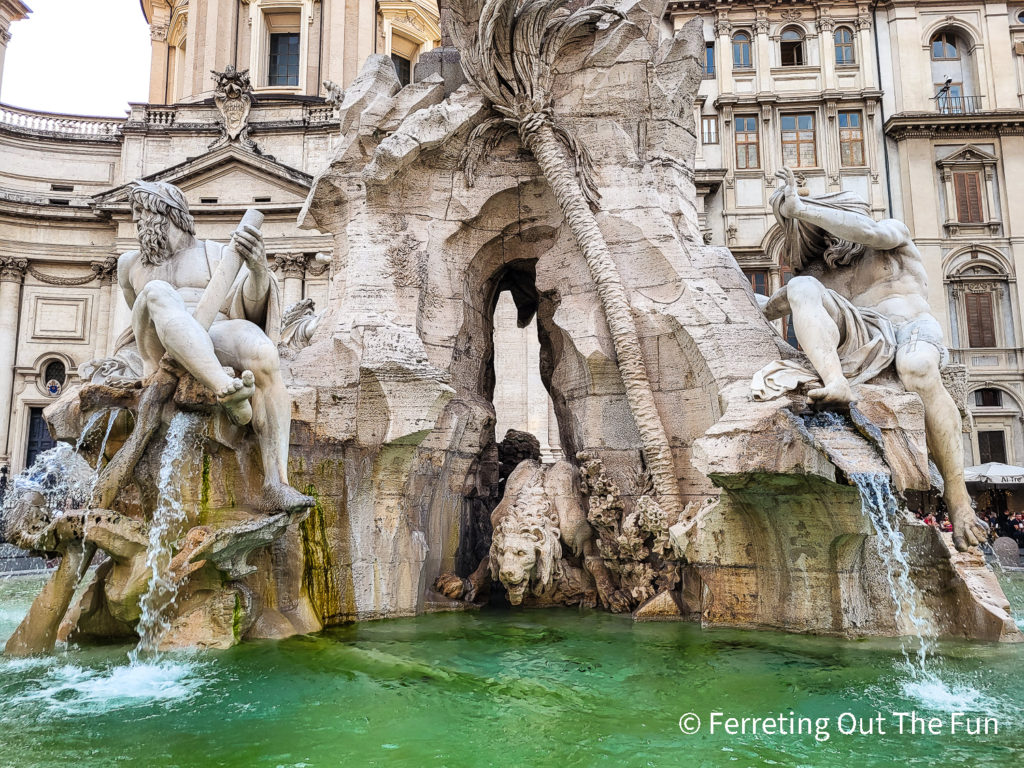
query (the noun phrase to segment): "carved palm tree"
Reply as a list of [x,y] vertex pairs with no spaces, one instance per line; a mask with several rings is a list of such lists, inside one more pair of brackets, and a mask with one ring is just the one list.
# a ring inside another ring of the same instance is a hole
[[612,6],[595,4],[570,12],[565,7],[571,0],[485,0],[476,27],[453,17],[451,28],[465,74],[501,116],[480,123],[471,135],[464,160],[467,182],[472,186],[475,164],[506,134],[515,129],[524,147],[533,154],[591,271],[611,334],[630,409],[639,430],[644,457],[653,479],[658,502],[671,519],[678,518],[682,511],[669,442],[656,405],[630,304],[619,274],[590,205],[597,205],[598,195],[591,173],[589,152],[554,118],[552,90],[555,60],[564,46],[591,31],[594,24],[607,15],[623,16]]

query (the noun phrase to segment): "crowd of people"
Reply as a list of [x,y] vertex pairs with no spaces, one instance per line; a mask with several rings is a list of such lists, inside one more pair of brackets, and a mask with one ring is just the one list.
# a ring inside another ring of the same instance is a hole
[[[1000,537],[1008,537],[1014,539],[1020,547],[1024,548],[1024,511],[1012,513],[979,504],[977,516],[989,526],[988,538],[990,542]],[[945,511],[944,504],[940,501],[935,511],[924,511],[919,507],[912,510],[915,516],[926,524],[931,525],[944,532],[952,532],[952,526]]]

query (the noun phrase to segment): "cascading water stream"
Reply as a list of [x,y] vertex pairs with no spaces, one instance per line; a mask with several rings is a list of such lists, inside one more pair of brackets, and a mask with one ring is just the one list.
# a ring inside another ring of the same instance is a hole
[[170,568],[173,544],[180,534],[186,515],[181,499],[181,481],[189,472],[189,464],[197,465],[201,452],[196,442],[201,416],[180,412],[173,417],[168,430],[159,473],[158,500],[151,522],[147,552],[147,566],[151,572],[148,588],[140,600],[141,614],[137,629],[140,638],[137,646],[129,655],[132,665],[138,664],[140,653],[156,654],[161,639],[170,626],[168,611],[177,597],[178,584]]
[[[890,594],[895,604],[898,628],[910,628],[917,642],[916,655],[916,669],[926,674],[926,663],[929,655],[934,649],[936,638],[933,626],[924,613],[918,590],[911,578],[905,539],[899,527],[901,516],[900,504],[892,490],[889,477],[880,473],[851,473],[850,478],[856,485],[860,493],[862,510],[871,521],[875,531],[876,549],[884,567],[890,590]],[[910,658],[905,643],[901,647],[909,664]]]

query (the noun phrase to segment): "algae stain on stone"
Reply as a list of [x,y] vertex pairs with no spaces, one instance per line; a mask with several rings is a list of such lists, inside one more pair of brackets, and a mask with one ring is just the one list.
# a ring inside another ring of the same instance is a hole
[[314,485],[309,484],[304,491],[317,501],[309,514],[300,524],[301,539],[304,558],[302,584],[323,624],[332,613],[338,601],[332,577],[333,560],[328,541],[323,505]]
[[212,460],[209,453],[203,452],[200,495],[200,520],[205,523],[209,521],[210,511],[210,501],[211,485],[210,481]]

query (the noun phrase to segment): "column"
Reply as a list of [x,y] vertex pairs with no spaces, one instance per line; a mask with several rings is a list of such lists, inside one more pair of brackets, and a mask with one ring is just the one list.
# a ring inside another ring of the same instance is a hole
[[91,263],[91,267],[100,283],[100,288],[97,315],[96,333],[94,341],[94,354],[97,359],[108,356],[112,350],[113,340],[110,333],[113,320],[114,307],[112,300],[112,286],[117,273],[117,257],[109,257],[105,260]]
[[721,93],[730,93],[734,92],[733,77],[733,64],[731,38],[732,25],[725,13],[719,12],[716,19],[714,27],[716,39],[716,50],[718,73]]
[[149,102],[153,104],[166,104],[170,97],[170,85],[168,81],[168,45],[167,41],[168,25],[166,20],[150,24],[151,42],[151,58]]
[[296,253],[292,254],[276,254],[273,267],[274,272],[280,272],[283,278],[282,293],[282,308],[286,308],[291,305],[302,300],[303,296],[303,285],[305,272],[309,256],[303,253]]
[[773,62],[773,47],[771,38],[769,37],[770,23],[765,11],[759,9],[754,25],[755,36],[752,42],[754,59],[753,63],[757,71],[758,91],[763,92],[770,92],[774,90],[771,71]]
[[866,8],[862,8],[855,22],[856,54],[861,80],[865,88],[879,88],[880,86],[877,82],[877,65],[875,57],[876,53],[872,35],[878,32],[872,28],[872,17]]
[[12,399],[19,327],[21,288],[28,261],[24,258],[8,257],[0,257],[0,444],[3,450],[0,459],[3,463],[9,463],[9,432],[11,421]]
[[2,84],[4,62],[7,46],[11,38],[11,34],[8,29],[0,27],[0,84]]
[[822,90],[833,90],[839,88],[836,76],[835,45],[835,20],[823,10],[816,23],[816,28],[818,32],[819,54],[819,59],[822,75]]

